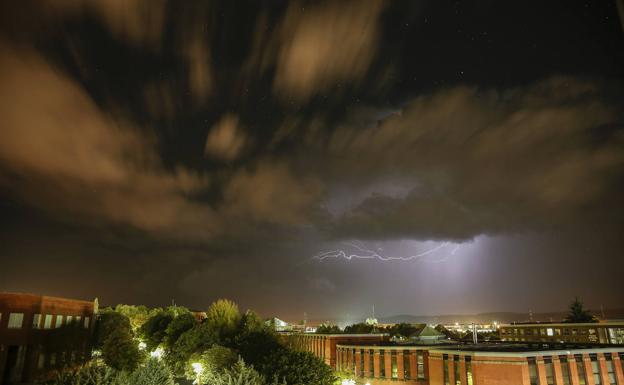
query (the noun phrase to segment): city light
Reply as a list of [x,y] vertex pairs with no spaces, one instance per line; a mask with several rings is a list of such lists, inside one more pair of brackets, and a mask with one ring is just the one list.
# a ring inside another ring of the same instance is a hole
[[351,379],[343,379],[341,383],[341,385],[355,385],[355,380]]
[[150,351],[150,355],[151,357],[160,359],[164,353],[162,348],[160,347],[158,347],[158,348],[151,352]]

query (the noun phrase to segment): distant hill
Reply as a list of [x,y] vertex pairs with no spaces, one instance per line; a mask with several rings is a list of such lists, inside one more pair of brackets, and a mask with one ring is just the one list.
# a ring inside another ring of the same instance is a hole
[[[472,322],[483,323],[494,321],[501,323],[522,322],[529,321],[529,313],[499,312],[488,312],[490,313],[445,315],[427,316],[403,315],[397,315],[379,318],[379,323],[398,323],[402,322],[409,323],[447,324],[456,322],[463,323],[468,323]],[[533,321],[553,321],[555,322],[563,320],[567,314],[567,311],[560,312],[538,313],[533,313],[532,317]],[[624,308],[619,308],[615,309],[605,309],[604,314],[606,319],[624,319]],[[591,310],[593,314],[601,318],[601,310]]]

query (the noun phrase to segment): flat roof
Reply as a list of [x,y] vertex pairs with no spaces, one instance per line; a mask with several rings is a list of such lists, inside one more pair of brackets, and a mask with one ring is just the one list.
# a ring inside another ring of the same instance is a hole
[[611,321],[607,322],[583,323],[546,322],[526,323],[511,324],[505,325],[500,325],[499,328],[509,328],[528,327],[532,328],[537,327],[545,327],[549,326],[562,327],[603,327],[620,326],[624,327],[624,322],[620,321]]
[[595,343],[547,343],[541,342],[529,343],[525,342],[521,343],[496,342],[472,344],[473,343],[459,343],[455,341],[444,341],[438,344],[426,343],[406,343],[384,342],[373,344],[339,344],[338,347],[349,348],[364,348],[397,350],[415,348],[449,354],[467,353],[472,355],[493,356],[491,355],[530,356],[539,355],[540,352],[549,352],[549,355],[555,355],[606,352],[624,352],[624,345],[597,344]]

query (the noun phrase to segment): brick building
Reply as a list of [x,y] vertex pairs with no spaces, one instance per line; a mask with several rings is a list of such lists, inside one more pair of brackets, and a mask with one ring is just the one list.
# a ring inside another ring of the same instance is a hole
[[499,326],[501,341],[532,342],[554,342],[577,343],[621,344],[624,344],[624,322],[602,322],[598,323],[525,323]]
[[336,368],[336,359],[337,345],[342,344],[373,344],[389,340],[388,334],[296,334],[292,334],[285,334],[284,337],[288,339],[293,348],[311,352],[321,359],[332,368]]
[[[450,342],[431,344],[407,344],[393,343],[384,339],[371,344],[363,341],[339,342],[335,344],[335,361],[325,359],[326,363],[339,372],[352,374],[357,384],[380,385],[584,385],[624,385],[622,362],[624,358],[624,346],[600,344],[520,343],[503,343],[459,344]],[[331,352],[319,350],[316,341],[327,341],[323,335],[310,335],[309,340],[314,341],[311,351],[321,358],[331,356]]]
[[0,384],[4,385],[31,381],[37,377],[58,368],[75,365],[90,358],[91,344],[95,321],[94,316],[97,312],[97,301],[85,301],[29,294],[1,292],[0,297]]

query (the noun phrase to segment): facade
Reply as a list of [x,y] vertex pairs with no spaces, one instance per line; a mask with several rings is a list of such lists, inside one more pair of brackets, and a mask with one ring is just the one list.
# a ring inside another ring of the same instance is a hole
[[328,365],[336,369],[337,349],[338,344],[374,344],[387,341],[390,337],[386,334],[299,334],[287,334],[285,336],[292,347],[297,349],[311,352],[315,355],[320,358]]
[[86,301],[18,293],[0,293],[0,385],[33,381],[37,377],[57,368],[69,366],[83,362],[90,358],[91,342],[95,322],[94,316],[97,312],[97,301]]
[[521,343],[502,343],[460,344],[447,342],[434,344],[407,344],[393,343],[383,339],[372,344],[362,340],[363,335],[357,335],[358,340],[338,342],[335,346],[335,362],[326,358],[331,356],[330,345],[325,344],[325,350],[319,350],[317,342],[335,339],[340,335],[323,336],[317,335],[310,339],[312,349],[306,349],[325,359],[326,363],[341,374],[349,376],[358,384],[377,385],[583,385],[624,385],[623,363],[624,359],[624,346],[599,344]]
[[502,341],[529,342],[554,342],[577,343],[621,344],[624,344],[624,322],[602,322],[598,323],[542,323],[516,324],[500,326],[500,336]]

